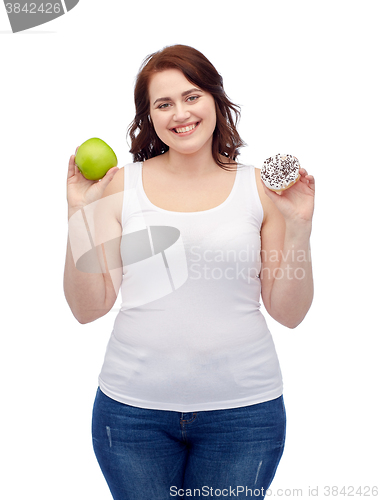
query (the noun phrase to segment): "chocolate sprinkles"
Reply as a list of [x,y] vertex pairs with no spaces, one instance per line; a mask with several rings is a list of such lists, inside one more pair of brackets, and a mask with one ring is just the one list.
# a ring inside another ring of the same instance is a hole
[[270,189],[275,190],[281,190],[286,189],[289,185],[294,183],[298,178],[300,165],[298,159],[292,155],[278,154],[265,160],[261,170],[261,178],[266,186]]

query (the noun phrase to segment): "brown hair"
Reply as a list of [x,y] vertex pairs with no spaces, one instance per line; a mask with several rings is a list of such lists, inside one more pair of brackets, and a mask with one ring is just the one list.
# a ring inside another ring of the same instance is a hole
[[239,147],[245,146],[236,128],[237,123],[240,117],[240,107],[231,102],[224,91],[222,78],[207,58],[200,51],[185,45],[172,45],[148,56],[143,62],[136,79],[134,95],[136,112],[135,117],[128,129],[128,133],[131,139],[131,151],[134,161],[144,161],[168,151],[169,147],[160,140],[155,131],[149,116],[150,105],[148,89],[151,77],[154,73],[173,68],[180,70],[189,81],[213,96],[216,107],[216,125],[213,136],[212,151],[213,158],[218,165],[226,170],[231,170],[225,167],[229,162],[223,163],[220,159],[220,155],[235,161],[239,153]]

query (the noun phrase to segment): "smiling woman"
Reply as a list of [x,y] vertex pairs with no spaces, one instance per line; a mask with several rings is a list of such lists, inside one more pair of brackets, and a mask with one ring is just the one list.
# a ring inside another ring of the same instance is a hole
[[[68,182],[69,214],[91,213],[87,204],[101,197],[102,207],[86,225],[80,217],[69,240],[89,243],[86,227],[94,227],[96,249],[90,262],[104,273],[88,277],[76,268],[68,250],[65,272],[65,291],[70,305],[82,322],[91,322],[110,311],[120,291],[122,301],[107,348],[93,409],[92,437],[95,454],[115,500],[168,500],[173,489],[186,495],[207,486],[227,498],[235,498],[237,488],[244,488],[247,497],[263,498],[275,474],[284,449],[286,420],[281,370],[272,337],[260,308],[260,295],[268,313],[281,324],[294,329],[303,319],[312,303],[313,289],[309,244],[314,198],[314,178],[300,168],[301,179],[280,196],[266,188],[260,178],[260,170],[236,161],[242,141],[236,129],[240,109],[227,98],[220,75],[200,51],[182,45],[165,48],[146,59],[136,80],[135,95],[136,114],[129,130],[134,161],[93,185],[81,175],[70,158]],[[301,254],[306,257],[300,261],[294,256]]]
[[[169,147],[156,132],[151,120],[152,106],[152,89],[149,88],[154,76],[159,77],[164,70],[177,70],[186,81],[183,98],[191,96],[187,103],[195,103],[202,96],[207,94],[213,98],[216,117],[216,125],[213,131],[212,154],[217,165],[226,170],[231,170],[229,159],[235,160],[239,153],[239,148],[245,145],[236,128],[240,113],[239,107],[230,101],[224,90],[222,77],[204,55],[195,49],[184,45],[168,46],[163,50],[148,56],[143,62],[136,80],[135,91],[136,115],[128,131],[131,142],[131,152],[135,161],[143,161],[169,150]],[[158,103],[164,103],[160,109],[168,109],[174,96],[165,94],[155,95],[153,103],[153,110]],[[160,81],[156,84],[165,83]]]
[[[216,113],[214,97],[209,93],[196,88],[189,89],[190,82],[185,77],[182,72],[176,69],[168,69],[152,75],[149,87],[150,102],[152,102],[150,109],[151,120],[155,131],[160,140],[168,147],[168,154],[173,158],[173,153],[186,154],[197,153],[203,148],[211,152],[214,131],[216,126]],[[157,97],[164,93],[170,92],[170,97]]]

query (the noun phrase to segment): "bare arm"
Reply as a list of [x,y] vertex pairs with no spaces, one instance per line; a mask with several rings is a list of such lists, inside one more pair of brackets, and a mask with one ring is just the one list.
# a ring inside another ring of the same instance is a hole
[[262,251],[262,267],[261,271],[262,295],[263,302],[269,314],[280,323],[290,328],[294,328],[300,324],[306,315],[311,305],[313,298],[313,282],[310,245],[310,239],[314,201],[314,178],[302,169],[300,181],[290,188],[280,196],[267,189],[260,180],[258,183],[264,209],[264,218],[261,231]]
[[[117,243],[121,237],[121,227],[117,217],[117,212],[121,205],[120,181],[122,177],[118,168],[111,169],[101,181],[87,181],[78,170],[74,162],[74,154],[69,161],[68,182],[67,190],[69,226],[64,276],[64,291],[66,299],[76,319],[81,323],[87,323],[93,321],[106,314],[112,307],[116,300],[120,285],[122,272],[120,256]],[[110,240],[114,240],[113,246],[106,243]],[[109,267],[109,261],[114,264]]]

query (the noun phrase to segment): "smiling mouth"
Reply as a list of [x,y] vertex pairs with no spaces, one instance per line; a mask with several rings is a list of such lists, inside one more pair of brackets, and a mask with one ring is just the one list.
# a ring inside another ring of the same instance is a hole
[[196,128],[199,124],[201,122],[197,122],[197,123],[192,124],[185,127],[181,127],[173,128],[172,131],[177,134],[182,134],[190,132]]

